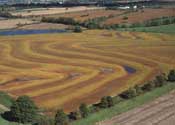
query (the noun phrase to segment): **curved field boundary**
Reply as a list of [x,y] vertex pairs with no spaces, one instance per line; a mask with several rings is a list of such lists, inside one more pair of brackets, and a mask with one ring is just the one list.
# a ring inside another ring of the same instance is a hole
[[[102,31],[94,30],[92,31],[86,31],[80,34],[71,33],[67,34],[66,33],[59,35],[55,34],[49,35],[32,35],[24,36],[0,37],[0,52],[1,57],[0,64],[0,89],[9,93],[13,96],[28,95],[41,107],[43,107],[49,111],[53,111],[58,108],[63,108],[67,111],[75,110],[79,105],[79,104],[84,102],[88,104],[94,103],[100,100],[100,98],[106,95],[115,95],[136,84],[140,84],[152,79],[157,73],[165,72],[174,67],[174,54],[167,56],[168,52],[174,52],[175,38],[174,36],[158,34],[152,34],[132,32],[124,32]],[[131,73],[126,67],[133,70]]]

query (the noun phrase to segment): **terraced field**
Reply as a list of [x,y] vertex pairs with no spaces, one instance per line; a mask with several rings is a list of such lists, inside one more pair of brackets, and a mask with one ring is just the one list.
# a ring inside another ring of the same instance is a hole
[[82,101],[88,104],[97,102],[102,96],[109,95],[114,95],[136,84],[140,84],[149,79],[151,79],[157,74],[161,72],[165,72],[172,68],[175,68],[175,35],[154,34],[148,33],[124,32],[120,32],[97,30],[90,30],[82,33],[71,33],[39,35],[16,36],[0,37],[0,54],[1,58],[0,63],[0,89],[9,93],[13,96],[16,97],[20,95],[28,95],[41,107],[47,108],[50,112],[62,107],[66,111],[70,111],[76,109]]

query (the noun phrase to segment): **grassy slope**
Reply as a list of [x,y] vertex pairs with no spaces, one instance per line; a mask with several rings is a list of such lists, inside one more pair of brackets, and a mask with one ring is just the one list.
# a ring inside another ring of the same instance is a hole
[[162,33],[175,33],[175,24],[169,24],[171,25],[166,25],[151,27],[143,27],[133,28],[121,29],[118,30],[122,31],[126,31],[124,30],[131,31],[145,32],[149,32]]
[[103,121],[102,120],[110,118],[114,116],[123,112],[125,112],[129,110],[139,106],[154,99],[163,95],[169,92],[174,89],[175,89],[175,85],[174,83],[170,83],[170,84],[164,86],[160,88],[156,88],[156,89],[143,95],[137,97],[133,99],[122,102],[118,104],[111,108],[103,110],[97,113],[90,115],[88,118],[77,121],[72,124],[74,125],[92,125],[99,121]]
[[10,107],[13,101],[13,100],[10,96],[3,92],[0,92],[0,104],[2,104],[7,107]]

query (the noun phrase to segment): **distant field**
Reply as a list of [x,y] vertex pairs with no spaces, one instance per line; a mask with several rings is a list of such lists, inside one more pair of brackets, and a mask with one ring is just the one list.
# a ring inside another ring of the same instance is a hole
[[7,20],[0,20],[0,30],[5,29],[10,29],[18,27],[19,25],[23,25],[35,23],[36,22],[26,19],[9,19]]
[[[175,8],[167,8],[155,9],[151,9],[145,8],[147,9],[140,10],[135,12],[129,13],[125,15],[120,16],[112,18],[109,19],[104,22],[104,24],[110,24],[108,25],[115,24],[128,23],[130,24],[137,23],[141,22],[140,23],[151,19],[165,17],[171,16],[175,16]],[[124,19],[124,17],[126,17],[129,19]]]
[[110,17],[119,15],[125,12],[124,10],[108,10],[102,9],[104,10],[88,10],[80,12],[68,13],[63,14],[51,15],[47,17],[56,17],[54,18],[61,17],[69,17],[75,19],[76,21],[80,21],[81,22],[85,21],[89,19],[93,19],[99,17]]
[[170,33],[174,34],[175,32],[175,24],[170,24],[172,25],[166,25],[151,27],[144,27],[132,28],[128,28],[124,29],[126,28],[120,29],[117,30],[123,31],[128,30],[126,31],[131,31],[144,32],[148,32],[163,33]]
[[150,8],[138,9],[137,11],[129,10],[107,10],[103,9],[99,10],[89,10],[77,12],[71,13],[66,13],[58,14],[48,15],[45,17],[50,17],[54,18],[65,17],[73,18],[75,20],[79,22],[84,22],[89,20],[90,19],[96,19],[101,17],[105,17],[106,18],[97,23],[100,23],[100,25],[105,25],[122,24],[129,24],[142,23],[145,21],[151,20],[152,19],[164,17],[175,16],[175,8],[171,7],[166,7],[168,8]]
[[71,111],[76,109],[79,105],[79,104],[84,102],[88,104],[94,103],[100,100],[100,98],[106,95],[115,95],[131,86],[142,83],[153,78],[157,74],[161,72],[166,72],[170,69],[175,68],[175,36],[171,35],[147,33],[125,32],[119,32],[103,30],[89,30],[82,33],[72,33],[54,34],[18,36],[9,37],[3,36],[0,37],[0,53],[1,57],[0,64],[0,89],[9,93],[14,96],[24,95],[28,95],[41,107],[48,109],[48,111],[54,111],[57,109],[62,107],[66,111]]
[[79,7],[70,7],[54,8],[40,8],[36,9],[38,8],[30,9],[26,9],[18,11],[11,12],[11,14],[15,16],[19,16],[19,15],[24,17],[31,16],[40,16],[54,14],[58,14],[67,13],[81,11],[89,10],[93,10],[104,9],[100,7],[89,7],[81,6]]
[[40,30],[45,29],[65,29],[73,27],[71,26],[62,24],[58,24],[46,23],[36,23],[38,24],[34,24],[26,25],[18,27],[18,29],[23,29],[21,30],[25,29],[23,30],[37,29],[35,30],[42,29]]

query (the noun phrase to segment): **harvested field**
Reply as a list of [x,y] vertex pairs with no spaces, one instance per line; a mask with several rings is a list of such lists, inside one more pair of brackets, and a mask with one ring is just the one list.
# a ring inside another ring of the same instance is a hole
[[28,95],[41,107],[48,109],[48,111],[55,111],[55,109],[62,108],[66,111],[71,111],[76,109],[79,105],[79,104],[84,102],[88,104],[94,103],[100,100],[100,98],[106,95],[115,95],[128,88],[136,84],[144,83],[144,81],[151,79],[157,74],[161,72],[165,72],[172,68],[175,68],[175,35],[154,34],[148,33],[124,32],[105,31],[95,30],[91,30],[80,33],[70,33],[56,34],[34,35],[6,37],[0,37],[0,53],[1,57],[0,64],[0,89],[9,93],[14,96]]
[[41,8],[35,9],[37,8],[33,9],[28,9],[15,12],[11,12],[12,15],[15,16],[19,16],[19,15],[23,17],[34,16],[40,16],[47,15],[56,14],[60,14],[74,12],[89,10],[93,10],[104,9],[100,7],[88,7],[82,6],[80,7],[72,7],[68,8],[70,7],[65,8],[67,7],[57,8]]
[[73,27],[71,26],[66,25],[62,24],[58,24],[46,23],[37,23],[39,24],[35,24],[25,25],[20,27],[17,29],[22,29],[27,30],[34,29],[38,30],[39,28],[40,30],[47,29],[65,29]]
[[33,21],[26,19],[10,19],[6,20],[0,20],[0,30],[5,29],[10,29],[18,27],[19,25],[23,25],[35,23],[35,21]]
[[[135,23],[142,22],[152,19],[156,18],[160,18],[164,16],[164,17],[171,16],[175,16],[175,8],[163,8],[161,9],[145,9],[134,12],[129,13],[125,15],[120,16],[112,18],[109,19],[104,22],[104,24],[110,25],[112,24],[116,24],[127,23],[131,24]],[[125,20],[123,19],[126,16],[129,18]]]
[[82,21],[86,21],[86,20],[95,18],[100,17],[112,17],[118,15],[119,15],[125,12],[126,11],[120,10],[106,10],[102,9],[104,10],[88,10],[80,12],[68,13],[63,14],[51,15],[47,17],[68,17],[73,18],[77,21],[84,22]]

